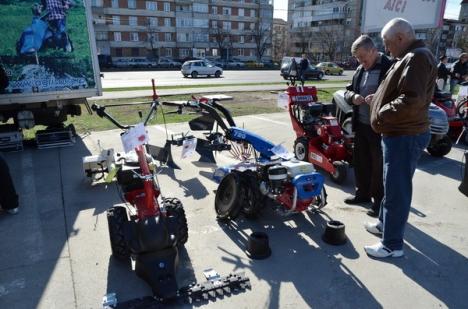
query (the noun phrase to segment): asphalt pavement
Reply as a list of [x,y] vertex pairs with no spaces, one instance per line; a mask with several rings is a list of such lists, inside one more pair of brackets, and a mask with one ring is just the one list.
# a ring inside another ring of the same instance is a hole
[[[322,214],[306,213],[285,217],[267,207],[256,221],[240,218],[231,224],[217,222],[214,207],[214,190],[218,187],[210,177],[216,166],[198,162],[198,155],[182,161],[180,149],[174,149],[174,157],[182,170],[173,170],[163,166],[157,173],[163,196],[181,198],[186,211],[189,228],[189,239],[181,255],[181,262],[178,273],[179,285],[185,285],[194,280],[203,281],[202,270],[213,268],[222,275],[243,270],[249,277],[253,287],[249,291],[204,304],[183,307],[233,308],[465,308],[468,272],[468,219],[467,198],[457,190],[462,175],[461,164],[464,148],[456,145],[446,158],[434,158],[425,153],[420,160],[414,179],[413,202],[405,236],[405,257],[396,259],[377,260],[367,257],[362,246],[375,243],[379,239],[364,230],[363,223],[371,219],[366,215],[366,207],[345,205],[342,200],[353,191],[352,168],[345,183],[339,186],[327,180],[328,203]],[[20,197],[21,210],[16,216],[0,214],[0,308],[100,308],[103,295],[116,291],[118,300],[123,301],[152,293],[146,284],[127,268],[111,257],[105,210],[121,201],[115,185],[92,184],[87,181],[82,169],[82,157],[99,153],[99,147],[121,149],[119,129],[83,135],[73,147],[40,150],[28,148],[22,152],[6,154]],[[236,117],[236,123],[292,150],[295,137],[287,112],[273,114]],[[247,237],[253,231],[263,231],[269,235],[272,256],[264,260],[252,260],[245,255]],[[329,246],[321,238],[326,222],[331,219],[338,220],[346,225],[347,243],[342,246]],[[152,125],[149,129],[150,143],[162,145],[165,139],[164,127]],[[187,132],[188,124],[170,124],[170,133]],[[219,166],[233,161],[224,153],[215,156]]]
[[[184,78],[180,71],[134,71],[112,72],[103,72],[104,77],[101,81],[103,88],[121,88],[151,86],[151,79],[155,79],[156,86],[203,85],[237,84],[254,83],[271,83],[286,82],[281,78],[279,68],[275,70],[225,70],[221,78],[208,77],[188,78]],[[341,76],[337,75],[326,75],[324,80],[351,80],[354,71],[346,70]]]

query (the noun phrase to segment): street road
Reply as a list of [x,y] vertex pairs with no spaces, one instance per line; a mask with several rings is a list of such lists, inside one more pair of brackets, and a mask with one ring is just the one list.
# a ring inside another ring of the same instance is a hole
[[[183,77],[180,71],[136,71],[114,72],[104,72],[104,78],[102,78],[102,84],[103,88],[118,88],[131,87],[150,86],[150,80],[154,78],[158,86],[196,85],[230,84],[243,83],[272,83],[283,82],[284,80],[280,75],[278,70],[225,70],[221,78],[212,78],[200,77],[195,79]],[[343,76],[325,76],[324,80],[350,80],[354,71],[344,71]]]

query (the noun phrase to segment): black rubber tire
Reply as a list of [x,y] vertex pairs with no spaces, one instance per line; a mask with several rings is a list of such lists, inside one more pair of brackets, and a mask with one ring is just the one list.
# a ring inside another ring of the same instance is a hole
[[191,74],[192,79],[193,78],[197,78],[198,76],[198,72],[197,71],[193,71]]
[[215,208],[217,215],[218,219],[225,220],[233,220],[237,218],[241,210],[241,200],[240,179],[238,174],[231,172],[224,177],[221,181],[216,192],[215,201]]
[[221,74],[221,73],[219,70],[215,72],[215,76],[216,78],[220,78]]
[[468,117],[468,98],[464,98],[466,99],[460,101],[457,103],[456,112],[459,117],[463,119],[466,117]]
[[241,182],[242,212],[245,217],[252,219],[256,218],[263,207],[264,197],[259,190],[258,184],[256,180],[256,177],[253,172],[246,171],[241,176]]
[[68,128],[71,132],[73,137],[77,137],[78,136],[74,124],[70,124],[67,126]]
[[445,135],[444,137],[439,140],[434,144],[427,147],[427,150],[429,154],[435,157],[442,157],[448,154],[450,151],[452,147],[452,142],[449,136]]
[[302,137],[297,139],[296,140],[294,144],[294,154],[295,156],[298,160],[308,162],[308,141],[306,138]]
[[107,217],[109,234],[112,254],[115,258],[124,262],[129,262],[131,252],[128,243],[125,239],[124,229],[124,225],[128,222],[128,217],[126,208],[122,206],[114,206],[107,210]]
[[342,184],[346,179],[347,175],[347,168],[346,163],[339,161],[334,161],[333,164],[335,168],[335,173],[330,173],[330,178],[331,176],[332,181],[338,184]]
[[182,203],[179,199],[175,198],[167,198],[163,200],[163,204],[166,210],[169,217],[175,217],[177,224],[177,244],[183,246],[187,242],[188,238],[188,226],[185,211]]
[[289,77],[283,75],[283,79],[286,80],[290,79],[289,78]]
[[317,77],[318,80],[322,80],[324,75],[323,73],[319,73]]

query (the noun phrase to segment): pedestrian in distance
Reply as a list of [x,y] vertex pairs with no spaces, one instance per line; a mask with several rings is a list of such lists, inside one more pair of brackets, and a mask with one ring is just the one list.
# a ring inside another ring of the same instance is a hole
[[468,53],[463,53],[459,55],[459,60],[456,61],[453,65],[451,71],[450,87],[450,91],[453,95],[454,94],[456,85],[466,80],[468,76]]
[[383,236],[380,241],[373,245],[363,247],[369,256],[378,258],[403,256],[403,244],[404,232],[410,211],[412,196],[412,180],[418,160],[430,141],[428,110],[434,92],[437,73],[437,67],[435,59],[431,52],[421,40],[417,40],[412,26],[406,19],[396,18],[390,21],[383,27],[381,34],[385,47],[397,61],[392,66],[374,95],[366,96],[366,101],[371,103],[371,125],[374,131],[382,135],[384,188],[384,196],[378,222],[365,224],[365,228],[371,233]]
[[437,66],[438,73],[437,74],[437,86],[440,91],[444,91],[446,87],[448,78],[450,74],[450,70],[448,69],[447,69],[446,65],[448,61],[448,57],[444,55],[444,56],[439,57],[440,62]]
[[303,86],[306,79],[305,75],[308,67],[309,67],[309,62],[306,56],[306,54],[302,54],[302,58],[299,65],[300,73],[300,78],[302,86]]
[[379,213],[381,202],[384,194],[383,185],[383,170],[381,140],[380,134],[375,133],[370,124],[370,106],[365,101],[365,97],[371,94],[374,94],[389,68],[393,63],[391,59],[385,55],[379,53],[374,43],[370,37],[366,35],[362,35],[352,43],[351,51],[352,55],[357,59],[360,64],[353,76],[352,83],[346,87],[345,100],[352,106],[353,110],[352,126],[355,133],[353,155],[353,163],[356,191],[354,196],[348,197],[343,201],[347,204],[359,204],[372,202],[372,208],[366,213],[373,217],[377,217]]

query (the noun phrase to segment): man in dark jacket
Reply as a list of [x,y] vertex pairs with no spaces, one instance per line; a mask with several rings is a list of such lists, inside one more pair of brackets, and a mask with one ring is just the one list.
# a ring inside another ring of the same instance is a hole
[[448,60],[447,56],[442,56],[440,57],[439,58],[440,62],[437,66],[438,71],[437,76],[437,84],[438,88],[440,91],[444,91],[446,86],[448,77],[449,77],[450,71],[446,66]]
[[383,189],[382,162],[382,154],[380,134],[375,133],[370,126],[370,107],[365,101],[365,97],[375,92],[393,62],[386,56],[378,52],[372,39],[366,35],[361,35],[353,44],[351,50],[352,54],[356,57],[360,64],[353,77],[351,84],[347,86],[345,94],[345,99],[353,108],[353,114],[352,125],[355,133],[353,158],[356,192],[354,196],[345,199],[345,203],[350,204],[358,204],[371,202],[371,197],[373,200],[372,208],[366,213],[373,217],[377,217],[379,213],[381,203],[384,193]]
[[302,54],[302,58],[300,62],[299,69],[300,67],[300,77],[302,85],[304,85],[305,78],[305,74],[307,69],[309,66],[309,62],[307,58],[306,59],[306,54]]
[[412,197],[412,180],[418,160],[430,141],[428,109],[434,92],[437,70],[435,58],[421,40],[417,40],[413,28],[409,22],[400,18],[395,18],[388,22],[382,30],[381,34],[385,47],[397,61],[389,70],[374,96],[366,97],[366,101],[371,102],[371,125],[374,130],[382,135],[382,141],[384,168],[384,196],[378,222],[365,224],[366,229],[371,233],[382,235],[381,242],[364,248],[368,255],[379,258],[390,257],[399,257],[403,255],[403,239],[405,227],[409,214]]
[[455,90],[455,86],[461,82],[463,82],[467,76],[468,72],[468,55],[467,53],[463,53],[459,55],[459,60],[455,61],[451,70],[450,91],[453,94]]
[[[0,207],[7,212],[11,214],[16,214],[18,211],[18,196],[15,189],[14,184],[11,177],[9,167],[4,159],[0,154]],[[0,93],[3,93],[4,89],[8,86],[8,77],[2,66],[0,64]]]

